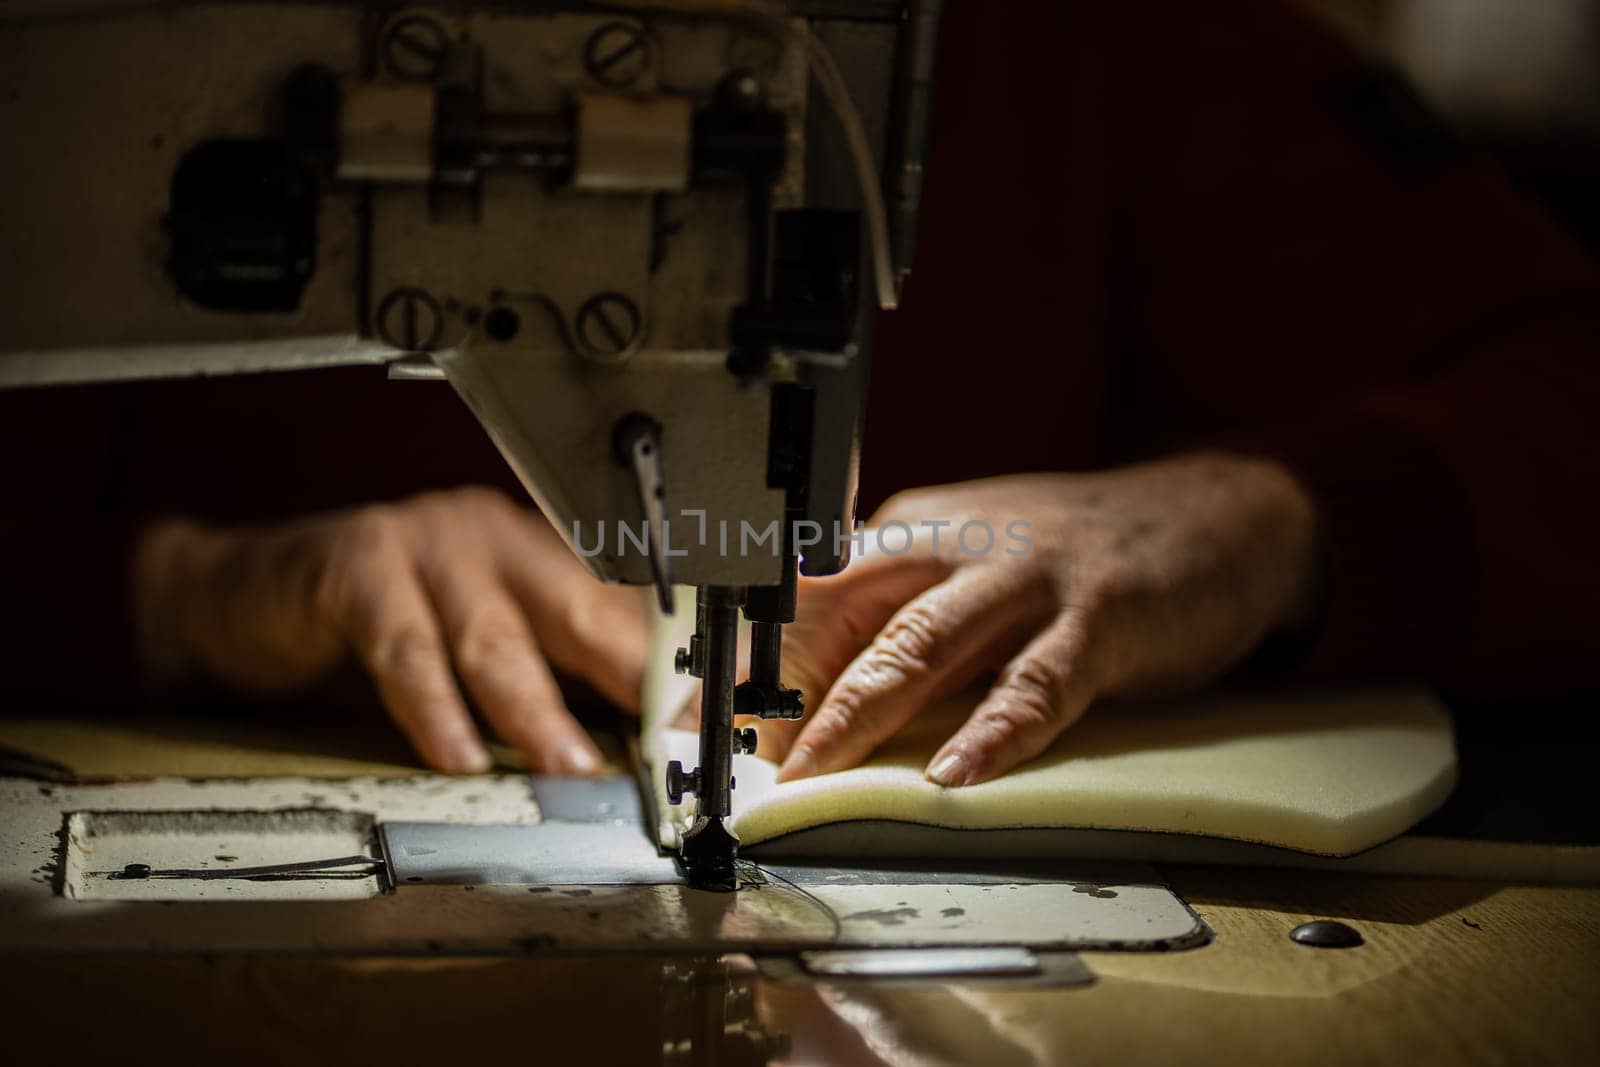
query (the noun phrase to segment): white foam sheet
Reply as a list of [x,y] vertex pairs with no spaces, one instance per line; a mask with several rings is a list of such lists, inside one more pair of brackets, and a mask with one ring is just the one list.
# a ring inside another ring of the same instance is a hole
[[[1164,706],[1096,706],[1038,759],[992,782],[949,790],[926,781],[923,771],[933,754],[972,707],[976,696],[948,701],[918,719],[860,768],[777,785],[775,764],[758,756],[736,756],[733,828],[746,847],[809,828],[853,820],[886,820],[960,829],[1045,828],[1130,830],[1205,836],[1270,845],[1325,856],[1354,855],[1402,833],[1440,806],[1455,783],[1456,760],[1450,719],[1434,696],[1421,689],[1387,689],[1294,695],[1220,694]],[[657,676],[647,687],[645,755],[657,793],[662,843],[673,848],[694,804],[666,805],[661,770],[671,758],[696,766],[697,736],[668,726],[693,687],[692,681]],[[958,855],[964,835],[950,835],[950,851]],[[658,647],[654,661],[671,660]]]

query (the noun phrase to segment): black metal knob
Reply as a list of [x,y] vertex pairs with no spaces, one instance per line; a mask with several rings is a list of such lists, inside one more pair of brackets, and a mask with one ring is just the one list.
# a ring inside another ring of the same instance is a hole
[[699,790],[699,770],[685,773],[680,761],[669,761],[666,767],[666,791],[669,802],[674,805],[680,804],[685,794],[697,794]]
[[681,647],[676,650],[674,662],[675,673],[682,675],[690,672],[692,662],[689,650],[685,647]]
[[749,727],[735,730],[733,734],[733,747],[736,754],[756,754],[758,742],[758,734],[755,728]]

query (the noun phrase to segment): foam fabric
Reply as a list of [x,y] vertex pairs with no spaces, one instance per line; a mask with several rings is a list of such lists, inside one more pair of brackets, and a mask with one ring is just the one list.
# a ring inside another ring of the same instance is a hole
[[[859,768],[777,785],[775,764],[758,756],[736,756],[733,828],[745,846],[792,832],[847,820],[887,820],[961,829],[1048,828],[1133,830],[1211,836],[1333,856],[1352,855],[1399,835],[1440,806],[1455,783],[1456,759],[1450,719],[1434,696],[1418,688],[1295,694],[1218,694],[1166,706],[1096,706],[1036,760],[992,782],[956,789],[936,787],[922,776],[928,761],[974,704],[975,696],[948,701],[921,716]],[[693,687],[681,679],[659,679],[647,686],[645,756],[657,794],[662,843],[671,848],[693,810],[692,799],[677,808],[666,805],[661,770],[670,759],[696,766],[697,736],[666,725]],[[960,848],[960,835],[951,835],[952,855]]]

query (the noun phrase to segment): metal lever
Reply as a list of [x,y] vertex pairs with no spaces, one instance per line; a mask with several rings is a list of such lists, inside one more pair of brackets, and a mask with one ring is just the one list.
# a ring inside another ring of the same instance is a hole
[[650,416],[635,413],[619,421],[614,432],[614,444],[618,457],[632,473],[645,524],[650,566],[662,614],[673,614],[671,565],[667,550],[667,527],[665,505],[665,482],[661,457],[660,427]]
[[782,686],[779,679],[781,642],[781,623],[758,621],[751,624],[751,679],[738,685],[734,693],[735,714],[767,719],[800,719],[805,711],[800,691]]

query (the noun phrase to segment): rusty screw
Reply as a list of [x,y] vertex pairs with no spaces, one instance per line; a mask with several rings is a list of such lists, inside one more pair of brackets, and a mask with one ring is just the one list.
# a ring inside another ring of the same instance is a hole
[[602,25],[591,34],[586,43],[584,53],[585,68],[595,80],[610,88],[619,89],[632,85],[650,68],[652,57],[651,41],[646,31],[638,25],[622,21],[613,21]]
[[409,15],[396,20],[385,29],[380,46],[384,67],[393,76],[404,80],[423,82],[436,80],[443,70],[451,48],[448,34],[439,21],[424,15]]
[[643,315],[636,303],[623,294],[608,291],[596,294],[582,304],[577,313],[575,327],[577,341],[584,354],[600,362],[618,362],[629,357],[642,341]]
[[443,328],[443,312],[437,301],[424,290],[413,287],[401,287],[387,294],[377,309],[376,322],[378,334],[383,341],[393,347],[408,352],[428,352],[437,347]]

